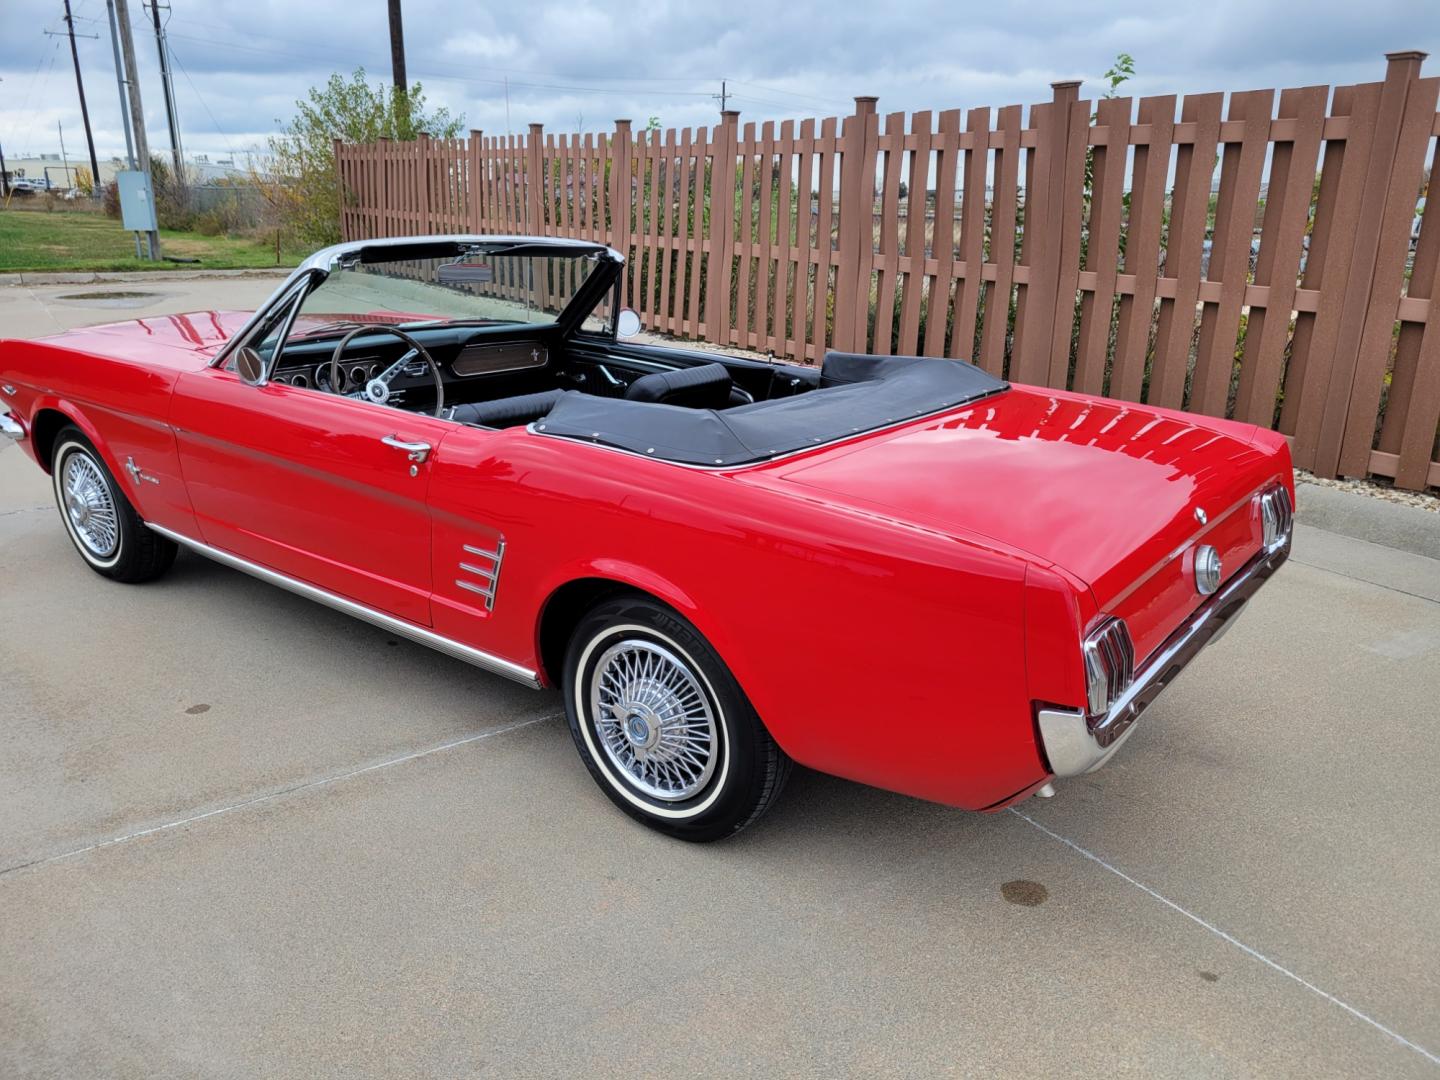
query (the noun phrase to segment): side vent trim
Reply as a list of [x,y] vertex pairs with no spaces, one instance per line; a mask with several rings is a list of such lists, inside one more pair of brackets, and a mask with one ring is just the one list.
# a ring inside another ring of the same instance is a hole
[[488,568],[462,558],[458,563],[458,568],[462,576],[455,579],[458,587],[477,594],[484,598],[485,611],[493,610],[506,547],[506,541],[501,536],[498,540],[494,551],[466,544],[462,546],[463,552],[487,561],[491,564]]

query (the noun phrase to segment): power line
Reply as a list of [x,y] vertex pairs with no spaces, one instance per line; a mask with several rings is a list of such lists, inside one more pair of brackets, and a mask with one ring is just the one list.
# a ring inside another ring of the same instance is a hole
[[[48,86],[60,48],[60,42],[58,37],[48,58],[49,64],[45,64],[46,58],[42,55],[40,63],[37,67],[38,84],[42,90]],[[32,85],[27,91],[25,102],[20,115],[17,119],[17,125],[22,117],[28,117],[28,122],[25,127],[22,145],[29,142],[37,116],[37,111],[27,109],[30,95],[36,85],[36,78],[32,77]],[[40,65],[45,65],[45,70],[43,75],[38,74]]]
[[170,52],[171,58],[179,69],[193,92],[198,101],[211,121],[215,131],[222,139],[233,160],[236,156],[236,151],[198,88],[178,54],[172,48]]
[[804,94],[779,88],[742,80],[730,80],[741,86],[748,86],[766,93],[788,97],[792,97],[832,107],[838,104],[848,107],[853,103]]

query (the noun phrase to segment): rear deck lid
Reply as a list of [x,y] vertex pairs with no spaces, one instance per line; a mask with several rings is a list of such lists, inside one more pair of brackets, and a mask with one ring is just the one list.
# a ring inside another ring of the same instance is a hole
[[1128,592],[1203,530],[1197,509],[1214,525],[1231,509],[1247,514],[1246,499],[1274,469],[1265,451],[1251,445],[1254,427],[1146,407],[1017,386],[956,412],[764,470],[846,502],[882,507],[898,516],[982,536],[1059,566],[1088,584],[1102,608]]

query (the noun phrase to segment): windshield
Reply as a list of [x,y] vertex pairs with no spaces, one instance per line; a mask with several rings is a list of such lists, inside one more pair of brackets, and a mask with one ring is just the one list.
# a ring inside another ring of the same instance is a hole
[[[455,257],[364,263],[332,271],[324,282],[305,298],[291,331],[290,339],[324,335],[357,324],[383,323],[393,325],[459,322],[471,324],[553,324],[597,265],[593,259],[576,255],[549,256],[488,254],[477,253]],[[593,315],[585,328],[601,329]]]

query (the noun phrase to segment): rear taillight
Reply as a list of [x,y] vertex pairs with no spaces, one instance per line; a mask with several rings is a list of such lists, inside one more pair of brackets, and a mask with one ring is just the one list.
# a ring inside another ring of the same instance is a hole
[[1133,644],[1126,623],[1120,618],[1109,618],[1087,636],[1083,644],[1089,714],[1093,717],[1103,716],[1133,682],[1135,661]]
[[1257,496],[1262,524],[1262,545],[1267,552],[1283,546],[1289,538],[1293,521],[1293,510],[1289,493],[1285,487],[1276,487]]

